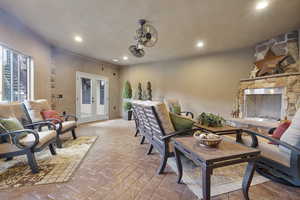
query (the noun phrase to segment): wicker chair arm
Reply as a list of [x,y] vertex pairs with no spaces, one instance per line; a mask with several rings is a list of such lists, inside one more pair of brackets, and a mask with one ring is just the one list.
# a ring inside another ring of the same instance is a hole
[[265,135],[255,132],[251,130],[245,129],[243,129],[243,133],[244,132],[250,135],[251,136],[255,136],[251,139],[256,138],[256,143],[258,144],[257,140],[257,136],[260,137],[264,138],[278,145],[280,145],[290,150],[295,153],[300,154],[300,149],[287,143],[282,141]]
[[194,128],[190,129],[187,129],[179,131],[174,132],[162,137],[161,136],[161,140],[167,140],[173,137],[178,135],[187,133],[192,131],[193,132],[194,132],[202,129],[199,128]]
[[[13,142],[18,148],[23,149],[27,149],[34,148],[39,142],[39,137],[38,133],[34,130],[30,129],[22,129],[24,130],[19,130],[11,132],[1,134],[1,136],[10,136],[12,138]],[[20,142],[20,134],[22,133],[33,134],[35,139],[35,140],[31,145],[27,146],[21,143]]]

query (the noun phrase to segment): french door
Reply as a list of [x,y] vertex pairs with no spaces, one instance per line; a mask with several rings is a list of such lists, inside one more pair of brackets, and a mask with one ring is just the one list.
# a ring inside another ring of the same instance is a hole
[[76,72],[76,114],[78,117],[80,123],[100,120],[104,120],[109,118],[108,113],[109,103],[108,92],[109,82],[107,78],[102,76],[81,72]]

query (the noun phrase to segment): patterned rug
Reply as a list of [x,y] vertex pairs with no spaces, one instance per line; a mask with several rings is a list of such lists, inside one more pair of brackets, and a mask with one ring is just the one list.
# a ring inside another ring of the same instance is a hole
[[[238,164],[230,166],[219,168],[213,170],[213,174],[211,177],[211,197],[234,191],[242,188],[242,182],[244,174],[246,167],[246,163]],[[201,168],[197,166],[190,160],[182,156],[181,158],[183,167],[183,173],[182,182],[186,184],[191,191],[200,199],[202,199],[202,187]],[[251,185],[261,184],[270,180],[263,177],[256,173],[255,174]],[[168,160],[168,164],[177,174],[177,168],[175,158],[169,158]]]
[[6,162],[0,159],[0,189],[8,188],[13,187],[18,187],[36,185],[54,183],[64,182],[68,181],[73,173],[77,168],[89,150],[96,140],[98,136],[82,136],[74,140],[70,139],[65,141],[62,149],[57,149],[57,156],[52,156],[48,148],[43,151],[36,154],[36,159],[40,168],[40,172],[36,174],[32,174],[30,169],[27,163],[27,158],[24,156],[20,156],[16,157],[11,161]]

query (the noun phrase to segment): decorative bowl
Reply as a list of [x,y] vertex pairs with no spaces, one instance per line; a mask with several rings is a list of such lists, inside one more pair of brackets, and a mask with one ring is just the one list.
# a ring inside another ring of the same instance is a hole
[[194,137],[198,142],[199,140],[199,144],[207,147],[217,147],[220,142],[222,141],[222,137],[219,136],[211,133],[196,132],[195,134],[194,132]]

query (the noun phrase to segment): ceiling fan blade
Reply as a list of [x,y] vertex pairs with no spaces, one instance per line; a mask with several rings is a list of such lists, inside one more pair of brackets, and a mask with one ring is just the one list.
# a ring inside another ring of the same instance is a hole
[[136,45],[131,45],[129,48],[129,50],[132,54],[133,55],[136,57],[143,57],[145,55],[145,51],[142,49],[137,47],[139,46]]

